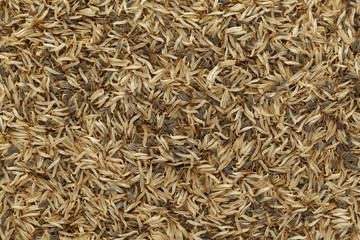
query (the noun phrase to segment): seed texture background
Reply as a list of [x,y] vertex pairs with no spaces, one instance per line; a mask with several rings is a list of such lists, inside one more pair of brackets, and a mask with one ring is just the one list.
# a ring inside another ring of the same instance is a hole
[[0,238],[5,240],[60,239],[209,239],[359,239],[360,123],[360,1],[349,0],[246,0],[242,1],[202,0],[193,1],[117,0],[0,0]]

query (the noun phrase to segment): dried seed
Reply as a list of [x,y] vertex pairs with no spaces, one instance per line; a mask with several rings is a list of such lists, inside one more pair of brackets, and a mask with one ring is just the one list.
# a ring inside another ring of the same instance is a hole
[[47,200],[45,200],[43,201],[39,204],[40,209],[41,208],[47,208],[49,206],[49,202]]
[[14,145],[8,149],[9,156],[10,155],[12,155],[19,152],[19,148],[18,150],[17,146]]
[[1,223],[0,224],[2,225],[6,223],[8,219],[11,214],[11,212],[8,208],[3,215],[1,219]]
[[351,163],[357,160],[357,159],[353,153],[348,151],[348,152],[345,153],[343,157],[345,161],[351,162]]
[[360,39],[356,39],[355,41],[351,46],[352,51],[356,52],[356,53],[360,52]]
[[293,40],[301,42],[302,41],[300,37],[292,37]]
[[105,191],[109,193],[114,192],[117,190],[113,187],[109,187],[111,188],[107,188]]
[[190,101],[192,98],[192,97],[188,95],[183,92],[180,92],[179,94],[179,98],[182,100],[186,101]]
[[103,113],[107,111],[109,109],[106,107],[102,107],[104,108],[100,108],[99,111],[101,113]]
[[317,102],[315,102],[311,100],[310,100],[306,102],[306,106],[311,109],[313,109],[317,107]]
[[60,84],[61,88],[68,89],[70,88],[70,85],[67,83],[62,83]]

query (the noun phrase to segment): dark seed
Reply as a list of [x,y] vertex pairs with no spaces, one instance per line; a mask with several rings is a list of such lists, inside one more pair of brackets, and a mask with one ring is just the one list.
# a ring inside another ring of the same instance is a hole
[[20,97],[21,99],[25,99],[25,93],[23,89],[20,89]]
[[360,39],[358,39],[351,45],[351,49],[355,52],[357,53],[360,52]]
[[302,54],[298,54],[299,61],[300,63],[304,63],[305,62],[305,58]]
[[70,114],[73,114],[77,109],[77,107],[75,106],[71,106],[69,109]]
[[9,209],[7,210],[6,211],[1,219],[1,225],[5,224],[7,219],[10,215],[10,213],[11,213]]
[[311,109],[313,109],[317,107],[317,103],[311,100],[310,100],[306,102],[306,106]]
[[60,86],[65,89],[69,89],[70,87],[71,86],[67,83],[61,83],[61,85]]
[[47,208],[49,204],[50,203],[46,200],[42,201],[39,205],[40,208]]
[[296,17],[294,17],[294,16],[290,14],[289,17],[291,20],[292,21],[296,21]]
[[341,208],[346,208],[347,204],[341,201],[336,201],[336,204]]
[[356,82],[354,85],[355,89],[357,95],[360,95],[360,84]]
[[18,153],[19,149],[18,150],[17,146],[14,145],[8,149],[9,155],[11,155],[17,153]]
[[322,106],[327,106],[331,104],[333,102],[331,101],[326,101],[322,103]]
[[187,61],[189,61],[190,62],[192,58],[192,53],[193,52],[189,51],[187,53]]
[[124,31],[119,27],[115,26],[114,29],[117,33],[121,33]]
[[190,101],[192,98],[192,97],[188,95],[183,92],[180,92],[179,94],[179,98],[182,100],[186,101]]
[[67,117],[64,123],[64,124],[66,127],[69,123],[71,119],[69,118],[71,117]]
[[109,187],[111,188],[107,188],[105,191],[109,193],[111,192],[115,192],[117,190],[113,187]]
[[106,107],[102,107],[104,108],[101,108],[100,107],[99,112],[102,113],[106,112],[108,108]]
[[101,59],[99,59],[99,64],[100,62],[101,66],[105,66],[105,62]]
[[343,157],[345,161],[351,162],[352,163],[357,160],[357,159],[353,153],[348,151],[348,152],[345,153]]
[[80,94],[78,96],[78,100],[80,106],[82,104],[84,99],[82,95]]
[[345,80],[353,79],[357,79],[357,75],[354,73],[351,72],[349,73],[345,76]]
[[57,233],[52,235],[51,234],[50,240],[59,240],[60,238],[59,239],[59,234]]
[[135,200],[137,198],[130,192],[127,193],[128,197],[132,200]]
[[6,165],[8,166],[6,167],[10,167],[14,166],[14,162],[16,161],[13,160],[9,161]]
[[83,89],[88,92],[89,92],[91,88],[91,84],[89,83],[88,83],[84,85]]
[[32,105],[30,104],[28,104],[25,109],[26,113],[27,112],[31,109]]

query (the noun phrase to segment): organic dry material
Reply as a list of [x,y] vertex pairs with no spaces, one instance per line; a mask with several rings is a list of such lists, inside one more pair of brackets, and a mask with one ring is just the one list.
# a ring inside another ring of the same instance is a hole
[[352,0],[250,0],[238,1],[204,0],[193,1],[117,0],[0,0],[0,238],[5,240],[60,239],[210,239],[360,239],[359,199],[360,195],[360,38],[360,2]]

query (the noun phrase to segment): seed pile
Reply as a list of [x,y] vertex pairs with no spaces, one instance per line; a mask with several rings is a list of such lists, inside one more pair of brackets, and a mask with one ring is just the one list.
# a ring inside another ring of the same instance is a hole
[[262,0],[227,1],[221,0],[173,1],[137,0],[122,1],[106,0],[77,1],[69,0],[9,0],[0,2],[0,239],[9,239],[227,239],[360,239],[359,197],[360,165],[360,1],[330,0],[326,1]]

